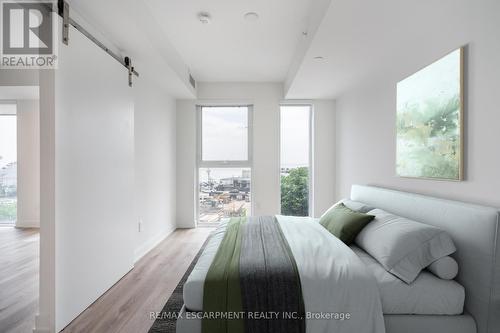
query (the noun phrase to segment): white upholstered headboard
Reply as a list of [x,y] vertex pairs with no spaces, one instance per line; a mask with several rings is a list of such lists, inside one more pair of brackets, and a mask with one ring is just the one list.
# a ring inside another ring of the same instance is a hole
[[499,213],[498,209],[455,201],[442,199],[416,194],[369,186],[353,185],[351,191],[351,200],[359,201],[395,214],[444,229],[451,235],[457,247],[457,251],[453,256],[459,264],[459,274],[456,280],[464,286],[466,295],[465,308],[475,319],[479,333],[500,333],[500,266]]

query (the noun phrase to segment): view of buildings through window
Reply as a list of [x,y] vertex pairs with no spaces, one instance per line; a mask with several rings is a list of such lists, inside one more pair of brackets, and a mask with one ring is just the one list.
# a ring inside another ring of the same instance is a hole
[[246,216],[251,215],[251,169],[249,141],[249,136],[251,113],[251,106],[204,106],[199,108],[200,130],[200,142],[198,164],[198,184],[199,190],[198,219],[198,225],[210,225],[217,224],[223,217]]
[[251,212],[251,195],[250,191],[251,183],[251,172],[249,168],[199,168],[199,185],[200,189],[199,196],[199,223],[218,223],[222,217],[243,216],[248,216]]
[[282,105],[280,110],[281,128],[281,145],[280,149],[281,171],[281,214],[285,215],[300,216],[309,216],[310,160],[310,132],[311,106],[307,105]]
[[0,104],[0,224],[8,224],[15,223],[17,216],[17,129],[16,104]]

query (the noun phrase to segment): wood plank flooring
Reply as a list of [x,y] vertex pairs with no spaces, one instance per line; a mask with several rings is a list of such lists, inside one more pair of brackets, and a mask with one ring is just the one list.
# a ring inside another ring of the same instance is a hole
[[66,333],[73,332],[98,333],[138,333],[147,332],[154,321],[150,317],[150,312],[156,312],[161,310],[193,259],[212,230],[212,228],[199,228],[195,229],[178,229],[139,261],[132,270],[62,331]]
[[39,265],[39,234],[38,229],[21,229],[5,226],[0,226],[0,332],[5,333],[25,333],[32,332],[35,320],[35,316],[38,311]]
[[[63,332],[108,333],[118,332],[122,333],[136,333],[147,332],[153,323],[149,313],[160,311],[213,228],[200,228],[196,229],[178,229],[139,261],[132,270],[63,330]],[[28,333],[33,331],[35,316],[38,310],[39,234],[38,229],[19,229],[11,227],[0,227],[0,333]]]

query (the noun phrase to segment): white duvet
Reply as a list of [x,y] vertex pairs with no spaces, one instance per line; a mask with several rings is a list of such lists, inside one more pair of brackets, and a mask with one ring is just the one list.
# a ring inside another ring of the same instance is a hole
[[[378,333],[385,332],[382,310],[378,288],[373,276],[367,270],[364,264],[352,250],[311,218],[277,216],[278,220],[296,261],[301,281],[306,316],[306,333],[325,333],[329,332],[344,333]],[[187,309],[193,311],[202,311],[203,282],[218,247],[223,237],[226,225],[224,222],[217,230],[204,251],[184,286],[184,298]]]

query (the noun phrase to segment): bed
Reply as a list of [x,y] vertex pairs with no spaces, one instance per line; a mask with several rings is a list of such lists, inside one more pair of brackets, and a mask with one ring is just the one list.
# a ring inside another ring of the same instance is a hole
[[[441,280],[427,272],[422,272],[417,279],[410,285],[403,283],[379,266],[377,262],[361,249],[353,245],[351,249],[372,274],[377,282],[380,293],[380,300],[386,332],[392,333],[435,332],[491,333],[500,331],[500,293],[500,266],[497,260],[499,252],[497,241],[499,213],[497,209],[375,187],[354,185],[351,191],[351,199],[368,204],[417,221],[442,228],[452,236],[458,250],[453,256],[459,264],[460,269],[458,277],[453,281]],[[201,332],[201,319],[185,315],[202,310],[203,303],[203,281],[225,232],[223,224],[212,237],[184,287],[185,304],[180,317],[177,322],[177,332]],[[312,329],[308,326],[307,332],[319,332],[322,328]],[[349,328],[342,332],[352,332]]]

